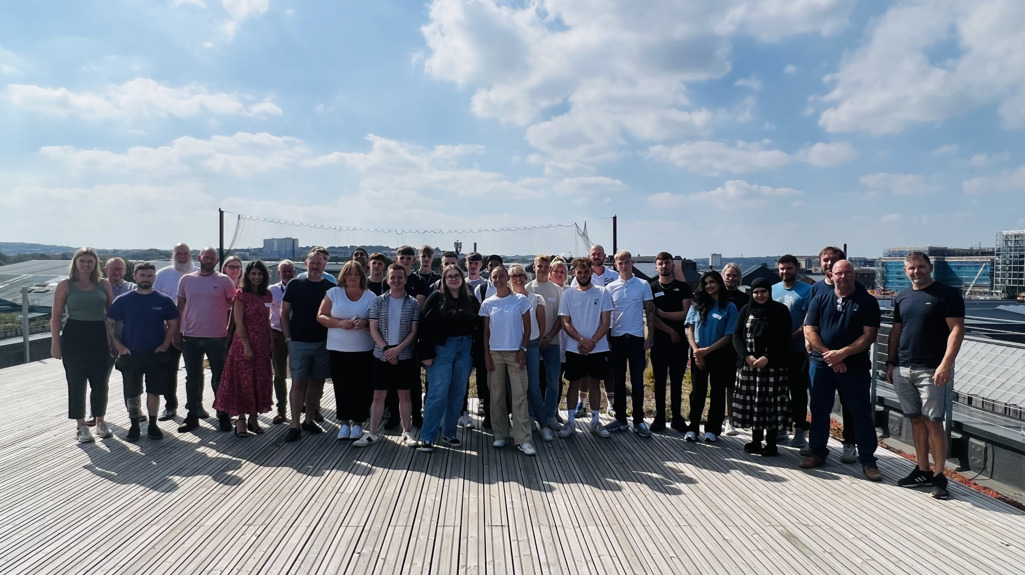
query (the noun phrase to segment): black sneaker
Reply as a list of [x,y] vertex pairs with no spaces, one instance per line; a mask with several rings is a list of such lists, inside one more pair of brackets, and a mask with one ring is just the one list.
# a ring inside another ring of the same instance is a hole
[[949,492],[947,488],[948,481],[945,475],[939,474],[932,477],[930,494],[933,498],[940,499],[945,499],[949,497]]
[[148,428],[147,434],[150,439],[158,440],[163,438],[164,435],[157,425],[156,421],[150,421]]
[[653,432],[663,432],[666,428],[666,422],[664,417],[656,417],[653,421],[649,428]]
[[675,417],[671,419],[670,427],[675,430],[682,433],[686,433],[688,430],[688,426],[684,418],[680,417],[680,418]]
[[234,426],[228,413],[223,411],[217,411],[217,417],[219,424],[219,430],[223,432],[228,432],[233,430]]
[[285,442],[292,442],[296,441],[300,439],[302,434],[299,428],[289,427],[285,437]]
[[916,465],[910,473],[905,477],[898,480],[897,485],[901,487],[913,488],[929,486],[933,481],[933,470],[923,471]]
[[130,442],[134,442],[138,441],[141,435],[141,430],[137,419],[131,423],[131,426],[127,434],[125,439]]
[[772,457],[777,456],[779,452],[776,444],[772,444],[770,445],[766,445],[761,451],[761,455],[764,457]]
[[317,434],[325,432],[319,425],[311,421],[306,421],[301,424],[301,428],[306,431],[312,433]]
[[744,445],[743,448],[744,452],[752,454],[760,454],[763,452],[763,448],[761,442],[751,442]]
[[186,433],[194,430],[199,427],[198,417],[194,415],[188,415],[183,421],[183,425],[178,427],[178,433]]

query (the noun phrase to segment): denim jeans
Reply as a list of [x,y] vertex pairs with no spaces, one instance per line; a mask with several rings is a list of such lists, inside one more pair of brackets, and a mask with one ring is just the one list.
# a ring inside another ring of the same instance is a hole
[[426,442],[434,442],[440,427],[444,437],[456,437],[458,420],[462,412],[463,402],[466,395],[466,384],[472,367],[471,336],[448,337],[445,344],[436,346],[436,356],[426,370],[429,384],[424,407],[424,423],[420,439]]
[[546,386],[544,394],[544,411],[543,420],[546,421],[556,416],[558,406],[560,399],[561,354],[559,343],[550,343],[547,348],[543,349],[539,348],[541,360],[545,367],[545,374]]
[[544,428],[547,420],[545,406],[545,401],[540,388],[540,339],[535,339],[529,341],[526,347],[526,363],[528,386],[527,393],[529,418],[536,421]]
[[831,414],[837,391],[845,399],[852,416],[855,440],[857,445],[859,462],[863,465],[873,464],[877,461],[874,455],[877,445],[874,416],[874,407],[871,402],[870,395],[871,380],[869,373],[836,373],[830,368],[812,360],[810,364],[811,386],[811,420],[809,438],[809,444],[814,454],[826,458],[828,454],[828,443]]
[[615,379],[614,390],[614,411],[616,419],[622,422],[627,422],[626,401],[626,385],[627,366],[629,362],[632,402],[633,423],[641,423],[644,419],[644,373],[646,362],[643,337],[626,334],[621,336],[610,336],[610,360]]
[[218,389],[226,358],[226,351],[225,338],[212,338],[183,336],[182,341],[182,350],[186,371],[186,408],[190,415],[197,415],[202,409],[202,402],[204,390],[204,376],[203,359],[204,353],[209,361],[212,375],[211,384],[214,394]]

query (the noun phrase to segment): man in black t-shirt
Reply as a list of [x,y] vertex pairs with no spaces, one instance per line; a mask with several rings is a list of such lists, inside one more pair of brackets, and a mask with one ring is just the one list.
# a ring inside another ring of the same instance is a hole
[[[921,252],[912,252],[905,259],[905,273],[911,281],[913,287],[900,291],[894,299],[893,327],[889,336],[886,378],[894,387],[905,415],[910,418],[918,463],[908,476],[897,481],[903,487],[931,487],[931,495],[936,498],[947,498],[947,479],[943,473],[947,450],[947,438],[944,423],[952,396],[955,360],[963,341],[965,308],[964,299],[958,290],[934,280],[931,275],[933,267],[928,256]],[[929,459],[930,453],[934,459],[931,468]]]
[[[281,311],[281,322],[282,332],[289,347],[289,363],[293,382],[290,395],[292,420],[285,441],[297,441],[301,436],[300,428],[311,433],[322,433],[323,429],[316,422],[325,379],[330,375],[330,362],[326,347],[327,329],[317,321],[320,305],[325,295],[335,284],[322,274],[329,257],[326,249],[319,246],[312,248],[306,259],[307,277],[293,279],[288,284],[282,298]],[[300,415],[304,410],[306,415],[300,427]]]
[[845,399],[852,414],[859,461],[866,478],[872,481],[882,481],[882,475],[877,466],[874,454],[877,446],[873,406],[870,398],[871,378],[871,363],[868,350],[875,341],[880,323],[879,303],[867,291],[856,289],[854,267],[845,260],[833,264],[834,292],[818,295],[810,304],[805,320],[804,333],[811,350],[811,418],[809,442],[812,453],[799,463],[802,468],[814,468],[825,464],[828,453],[829,430],[835,393],[839,392]]
[[650,357],[653,371],[656,414],[650,429],[655,432],[665,430],[665,393],[667,374],[670,381],[670,388],[672,417],[670,425],[674,429],[685,432],[687,428],[681,409],[683,382],[688,354],[688,346],[684,331],[684,321],[692,302],[693,292],[687,284],[674,278],[674,263],[672,255],[667,252],[660,252],[656,257],[657,278],[650,280],[655,310],[653,317],[654,341],[650,351]]

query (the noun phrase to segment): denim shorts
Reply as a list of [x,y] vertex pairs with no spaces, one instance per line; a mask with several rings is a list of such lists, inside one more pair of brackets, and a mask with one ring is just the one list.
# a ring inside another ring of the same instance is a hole
[[931,421],[944,421],[948,396],[953,390],[953,381],[943,386],[934,385],[933,376],[936,369],[926,368],[915,368],[903,366],[897,366],[893,371],[893,384],[904,414],[909,417],[924,417]]
[[317,379],[325,379],[330,377],[330,358],[325,341],[317,342],[299,342],[294,340],[290,342],[289,353],[290,370],[293,381],[301,381],[312,378]]

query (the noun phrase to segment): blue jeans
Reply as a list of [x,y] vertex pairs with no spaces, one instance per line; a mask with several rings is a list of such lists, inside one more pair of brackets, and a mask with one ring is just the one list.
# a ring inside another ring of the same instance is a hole
[[644,372],[646,365],[644,338],[628,334],[620,336],[610,336],[610,360],[615,379],[614,388],[614,411],[616,419],[625,423],[627,419],[626,404],[626,380],[628,363],[630,373],[633,422],[637,424],[644,422],[644,410],[643,406],[644,392]]
[[[540,338],[529,341],[526,347],[526,363],[528,386],[527,393],[529,417],[539,423],[542,427],[546,427],[547,415],[545,400],[541,393],[539,372],[540,368]],[[546,379],[550,379],[546,373]]]
[[838,391],[850,410],[854,426],[854,435],[858,450],[859,463],[864,466],[876,463],[875,451],[877,446],[874,417],[874,409],[870,397],[871,378],[869,373],[836,373],[829,367],[812,360],[810,364],[811,386],[811,419],[809,437],[809,444],[813,453],[825,459],[829,453],[827,447],[831,417],[835,395]]
[[442,436],[456,438],[458,420],[462,412],[463,403],[466,392],[466,382],[469,377],[472,365],[470,336],[448,337],[444,345],[435,346],[436,356],[426,369],[429,385],[424,407],[424,422],[421,435],[423,441],[433,443],[437,436],[438,428],[442,428]]
[[211,338],[183,336],[182,341],[182,353],[184,360],[186,372],[186,408],[191,416],[201,412],[204,386],[204,376],[203,359],[204,353],[209,361],[212,374],[211,385],[215,394],[218,389],[226,358],[226,351],[225,338]]
[[546,421],[556,416],[558,406],[560,399],[560,376],[561,372],[560,347],[558,343],[550,343],[548,347],[544,349],[539,348],[541,361],[543,361],[545,367],[546,383],[546,387],[544,395],[544,411],[543,420]]

